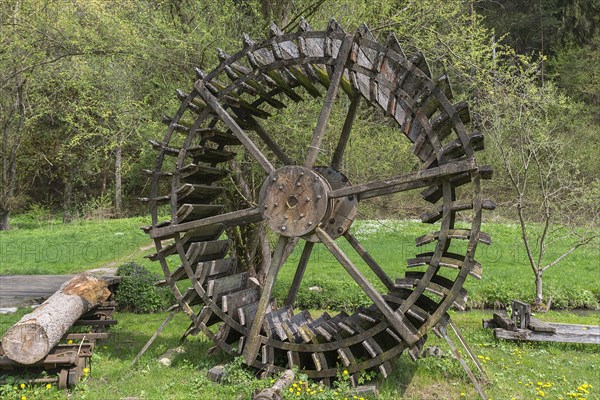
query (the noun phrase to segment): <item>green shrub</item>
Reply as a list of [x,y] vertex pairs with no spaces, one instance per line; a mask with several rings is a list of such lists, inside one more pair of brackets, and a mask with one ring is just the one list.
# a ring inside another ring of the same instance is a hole
[[[296,298],[295,305],[296,308],[312,309],[326,309],[338,311],[352,312],[359,307],[368,307],[372,303],[364,292],[354,282],[327,280],[319,280],[312,278],[307,278],[302,283]],[[288,292],[283,288],[275,291],[275,296],[279,304],[284,302]],[[308,290],[312,286],[317,290]]]
[[168,288],[161,288],[154,286],[155,282],[160,279],[159,275],[151,272],[143,266],[132,262],[120,266],[117,271],[117,275],[122,277],[122,282],[120,283],[115,295],[119,310],[137,313],[149,313],[161,311],[168,307],[176,301]]

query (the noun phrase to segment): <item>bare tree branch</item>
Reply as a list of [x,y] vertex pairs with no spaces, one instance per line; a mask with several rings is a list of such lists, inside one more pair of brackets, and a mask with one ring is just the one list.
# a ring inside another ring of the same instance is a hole
[[552,262],[541,269],[541,272],[543,272],[555,265],[572,253],[578,248],[585,245],[589,244],[590,242],[596,238],[600,237],[600,235],[593,235],[578,243],[566,252],[564,253]]

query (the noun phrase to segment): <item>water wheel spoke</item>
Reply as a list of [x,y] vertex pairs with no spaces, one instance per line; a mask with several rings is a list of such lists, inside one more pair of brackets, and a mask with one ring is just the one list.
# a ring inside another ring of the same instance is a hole
[[387,303],[382,296],[372,285],[336,243],[328,236],[326,232],[317,226],[316,233],[321,241],[373,302],[392,326],[407,344],[411,345],[418,340],[417,331],[403,313],[394,311]]
[[268,174],[275,170],[271,163],[233,118],[223,107],[219,102],[216,97],[211,94],[202,81],[197,81],[195,87],[203,99],[216,113],[223,122],[224,122],[252,156]]
[[393,290],[395,286],[393,281],[373,258],[366,250],[354,235],[349,232],[345,232],[344,236],[349,243],[356,251],[375,274],[386,287],[389,291]]
[[285,261],[285,255],[289,242],[291,241],[289,237],[280,235],[262,288],[262,291],[255,315],[243,351],[243,355],[247,364],[251,364],[255,361],[258,354],[261,343],[260,338],[260,333],[268,306],[271,299],[272,290],[274,286],[278,272]]
[[170,225],[165,227],[158,228],[154,228],[150,231],[150,235],[153,239],[160,238],[162,239],[171,237],[178,233],[209,226],[217,224],[222,224],[226,227],[230,227],[250,223],[260,222],[262,218],[259,207],[253,207],[218,215],[179,224]]
[[265,129],[262,125],[258,123],[255,118],[251,117],[249,119],[252,124],[254,130],[260,138],[267,146],[273,153],[277,158],[283,165],[291,165],[295,163],[292,160],[281,148],[274,140],[270,134]]
[[360,103],[361,96],[357,93],[350,103],[349,109],[347,113],[339,140],[331,162],[331,167],[334,169],[339,170],[342,162],[343,155],[345,152],[346,146],[349,139],[352,128]]
[[329,118],[333,109],[334,102],[338,92],[345,68],[345,64],[351,51],[354,38],[350,35],[346,35],[341,43],[335,68],[329,86],[318,120],[317,124],[313,132],[311,143],[307,154],[304,166],[307,168],[311,168],[317,160],[318,155]]
[[427,169],[407,174],[400,175],[382,180],[378,180],[334,190],[328,194],[329,198],[337,198],[349,196],[357,196],[360,200],[414,189],[428,186],[437,180],[449,176],[477,170],[477,167],[474,159],[470,158],[464,160],[448,163],[441,166]]
[[311,254],[314,247],[314,243],[307,241],[304,246],[303,251],[292,282],[288,296],[285,302],[285,306],[291,306],[294,302],[297,294],[305,271]]

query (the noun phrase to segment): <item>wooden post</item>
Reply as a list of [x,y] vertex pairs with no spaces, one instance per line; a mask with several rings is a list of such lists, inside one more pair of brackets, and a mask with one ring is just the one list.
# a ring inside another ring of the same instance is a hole
[[258,393],[253,397],[253,400],[278,400],[284,398],[281,394],[282,391],[291,385],[295,378],[295,375],[293,371],[288,369],[284,372],[271,388],[264,389]]
[[7,356],[12,360],[22,364],[32,364],[43,359],[81,315],[108,299],[111,293],[107,287],[107,282],[88,273],[82,273],[74,277],[61,286],[61,288],[31,313],[24,316],[6,332],[2,339],[2,346]]

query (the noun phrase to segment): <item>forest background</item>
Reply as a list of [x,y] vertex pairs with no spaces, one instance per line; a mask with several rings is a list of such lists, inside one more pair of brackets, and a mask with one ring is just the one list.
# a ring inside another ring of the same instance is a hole
[[[0,230],[10,229],[10,214],[27,212],[42,219],[59,216],[66,224],[75,218],[107,218],[146,214],[146,208],[137,199],[148,194],[149,178],[140,171],[153,166],[156,153],[147,142],[163,135],[162,115],[174,112],[178,102],[175,89],[190,89],[196,67],[207,71],[218,64],[217,47],[232,55],[242,47],[243,32],[256,40],[268,36],[271,21],[286,31],[295,30],[301,16],[317,29],[324,29],[332,16],[349,32],[365,22],[380,42],[393,32],[407,52],[423,51],[436,75],[449,74],[457,100],[469,101],[474,129],[486,135],[486,151],[478,155],[478,163],[493,165],[496,177],[484,186],[485,196],[498,204],[494,218],[519,221],[524,230],[527,223],[537,228],[537,239],[531,239],[530,265],[541,270],[554,261],[543,262],[544,240],[567,241],[566,252],[588,243],[597,233],[600,191],[598,150],[600,145],[600,0],[540,0],[528,2],[513,0],[405,0],[401,1],[379,0],[225,0],[220,2],[192,0],[6,0],[0,6],[0,167]],[[349,168],[358,182],[415,164],[403,156],[410,144],[399,135],[391,137],[372,128],[388,126],[383,116],[365,110],[358,119]],[[307,128],[293,121],[316,117],[321,101],[307,99],[302,106],[285,109],[275,121],[292,146]],[[415,218],[424,210],[405,197],[393,197],[371,205],[361,218]],[[397,157],[373,159],[371,147],[384,141],[399,152]],[[334,114],[331,125],[340,125],[344,114]]]

